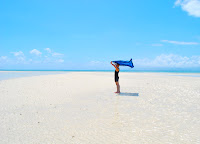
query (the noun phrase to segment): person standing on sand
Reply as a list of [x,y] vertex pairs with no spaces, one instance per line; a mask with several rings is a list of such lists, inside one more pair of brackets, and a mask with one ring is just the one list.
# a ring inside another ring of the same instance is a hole
[[118,72],[119,74],[119,64],[113,64],[111,60],[111,64],[115,67],[115,82],[117,87],[117,91],[114,93],[120,93],[120,89],[119,80]]

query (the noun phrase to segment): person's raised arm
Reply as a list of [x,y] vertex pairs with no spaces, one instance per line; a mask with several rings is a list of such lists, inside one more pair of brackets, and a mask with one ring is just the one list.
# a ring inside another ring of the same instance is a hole
[[115,67],[115,65],[111,62],[113,61],[109,62]]
[[117,66],[113,64],[111,60],[111,64],[117,69],[119,68],[115,67]]

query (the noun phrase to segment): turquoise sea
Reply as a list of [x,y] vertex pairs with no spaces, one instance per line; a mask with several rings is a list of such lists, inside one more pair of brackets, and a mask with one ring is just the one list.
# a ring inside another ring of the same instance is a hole
[[45,75],[58,74],[63,73],[65,72],[53,71],[0,71],[0,81],[3,80],[11,79],[15,78],[26,77],[37,76],[41,75]]
[[[0,80],[13,79],[13,78],[26,77],[37,76],[42,75],[46,75],[59,74],[71,72],[114,72],[114,70],[0,70]],[[170,76],[178,76],[195,77],[200,77],[200,71],[186,71],[168,70],[134,70],[120,70],[120,72],[128,72],[133,73],[131,72],[142,73],[147,73],[151,72],[156,73],[171,73]],[[177,74],[180,73],[182,74]]]

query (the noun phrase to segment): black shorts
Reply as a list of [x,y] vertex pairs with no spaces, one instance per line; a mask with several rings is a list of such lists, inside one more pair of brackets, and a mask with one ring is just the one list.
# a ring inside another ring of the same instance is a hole
[[118,82],[119,81],[119,77],[115,76],[115,82]]

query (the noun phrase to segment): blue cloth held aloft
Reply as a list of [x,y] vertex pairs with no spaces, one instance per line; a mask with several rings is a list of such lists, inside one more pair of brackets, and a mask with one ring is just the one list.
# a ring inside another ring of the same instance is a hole
[[132,59],[129,61],[125,61],[121,60],[115,61],[111,61],[113,62],[120,65],[121,66],[128,66],[132,68],[134,67],[133,62],[132,64]]

